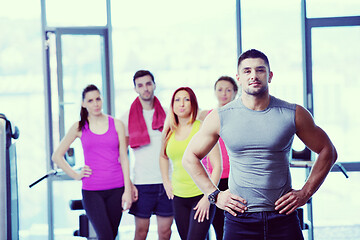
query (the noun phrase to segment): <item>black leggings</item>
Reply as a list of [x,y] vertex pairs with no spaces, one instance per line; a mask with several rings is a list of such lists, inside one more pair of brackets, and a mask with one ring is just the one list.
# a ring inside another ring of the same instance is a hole
[[209,221],[205,218],[203,222],[199,223],[197,219],[194,221],[194,216],[196,212],[193,208],[194,208],[203,196],[203,195],[198,196],[189,198],[185,198],[174,196],[173,202],[174,206],[174,212],[175,222],[180,236],[182,240],[202,240],[206,239],[210,225],[214,217],[215,211],[216,206],[212,204],[210,205],[209,214]]
[[[215,215],[212,224],[213,225],[216,235],[216,239],[218,240],[222,240],[223,238],[224,220],[224,210],[220,209],[216,207]],[[220,181],[218,187],[221,191],[224,191],[228,189],[228,178],[222,178],[224,179],[220,179]]]
[[107,190],[95,191],[82,190],[82,194],[83,198],[82,200],[84,208],[89,219],[93,226],[99,240],[114,240],[117,235],[118,229],[122,215],[122,196],[124,191],[124,187]]

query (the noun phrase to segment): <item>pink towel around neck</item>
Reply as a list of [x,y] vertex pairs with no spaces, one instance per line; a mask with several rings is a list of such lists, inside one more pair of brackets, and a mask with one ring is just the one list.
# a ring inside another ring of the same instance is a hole
[[[148,133],[146,124],[143,115],[143,111],[141,103],[139,97],[137,97],[130,107],[129,117],[128,121],[129,139],[129,144],[132,148],[136,148],[150,143],[150,137]],[[152,121],[152,129],[162,131],[166,114],[159,101],[155,95],[153,104],[154,108],[153,120]]]

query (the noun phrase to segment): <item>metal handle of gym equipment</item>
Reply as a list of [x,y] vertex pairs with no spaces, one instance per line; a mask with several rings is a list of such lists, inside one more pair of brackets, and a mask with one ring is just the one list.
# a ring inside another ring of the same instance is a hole
[[334,165],[338,166],[340,170],[345,176],[346,178],[350,178],[349,177],[347,173],[347,170],[345,168],[341,163],[337,162],[336,161]]
[[45,175],[40,178],[31,184],[30,183],[29,188],[33,188],[32,187],[40,182],[45,179],[49,177],[49,176],[56,175],[58,173],[57,170],[53,170],[55,169],[51,170]]

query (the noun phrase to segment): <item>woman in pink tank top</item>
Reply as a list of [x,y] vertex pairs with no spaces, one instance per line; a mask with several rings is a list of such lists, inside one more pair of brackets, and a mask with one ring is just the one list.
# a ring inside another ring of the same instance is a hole
[[[82,202],[87,215],[94,228],[98,238],[107,240],[116,238],[123,211],[128,210],[131,206],[132,202],[131,183],[130,179],[129,162],[127,155],[127,146],[125,140],[124,126],[121,121],[102,113],[102,101],[99,89],[94,85],[89,85],[83,90],[82,97],[81,118],[79,122],[74,123],[53,154],[52,159],[66,174],[76,180],[82,180]],[[82,143],[85,161],[85,165],[80,172],[75,172],[63,157],[76,138],[80,139]]]
[[[238,87],[234,79],[228,76],[222,76],[215,82],[214,87],[215,95],[218,101],[218,107],[221,107],[234,100],[236,96],[238,91]],[[220,146],[223,165],[223,170],[220,181],[217,187],[222,191],[228,190],[228,181],[230,166],[229,161],[229,157],[223,140],[220,137],[218,141]],[[214,219],[212,223],[216,234],[217,240],[223,239],[224,214],[224,211],[218,208],[216,208]],[[208,172],[211,173],[212,171],[212,167],[206,156],[202,161]],[[212,110],[204,110],[200,112],[199,119],[203,121],[207,115]]]

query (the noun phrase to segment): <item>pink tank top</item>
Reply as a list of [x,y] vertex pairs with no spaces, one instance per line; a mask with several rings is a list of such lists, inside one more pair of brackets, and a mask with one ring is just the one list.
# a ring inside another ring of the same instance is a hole
[[[223,170],[222,172],[221,179],[228,178],[229,176],[230,165],[229,162],[229,158],[226,147],[224,141],[220,138],[219,137],[218,141],[220,148],[223,166]],[[209,158],[206,156],[207,157],[203,158],[202,162],[208,172],[209,173],[211,174],[213,170]],[[211,110],[207,113],[209,114],[212,110]]]
[[85,160],[85,164],[89,166],[92,171],[92,175],[90,177],[82,179],[82,189],[87,190],[105,190],[122,187],[124,186],[124,179],[121,165],[119,161],[119,141],[117,132],[115,128],[114,119],[110,116],[108,116],[109,123],[107,132],[103,134],[94,134],[89,128],[88,122],[86,123],[82,131],[81,139]]

